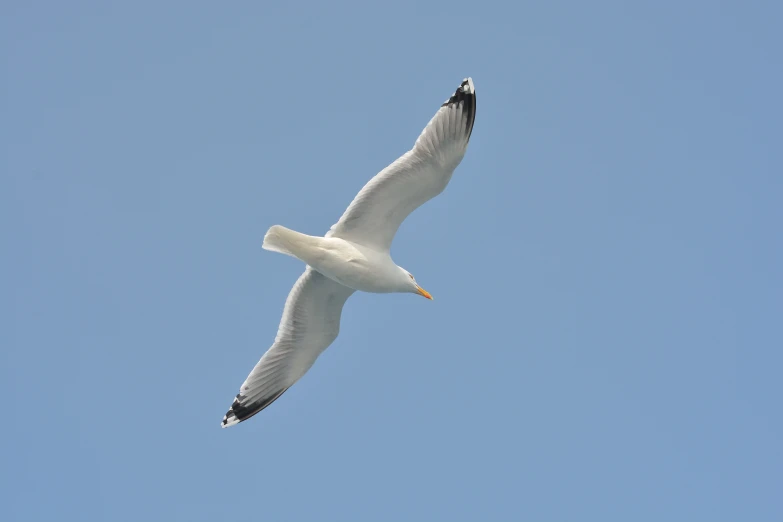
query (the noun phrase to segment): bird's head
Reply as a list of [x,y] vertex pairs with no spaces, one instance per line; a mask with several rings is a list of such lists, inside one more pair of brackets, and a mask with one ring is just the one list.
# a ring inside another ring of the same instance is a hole
[[406,292],[414,293],[422,296],[430,300],[434,299],[433,298],[430,293],[425,290],[416,282],[415,277],[411,273],[406,270],[401,268],[404,275],[403,281],[404,287]]

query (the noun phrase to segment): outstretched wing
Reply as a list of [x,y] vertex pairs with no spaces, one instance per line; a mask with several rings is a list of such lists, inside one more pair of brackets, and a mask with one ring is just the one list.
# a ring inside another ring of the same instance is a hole
[[251,417],[272,403],[309,370],[317,358],[338,336],[343,306],[354,290],[331,280],[308,266],[295,284],[287,299],[275,342],[261,358],[247,378],[222,421],[222,427],[231,426]]
[[337,237],[383,251],[388,251],[399,226],[411,212],[444,190],[456,168],[464,156],[473,128],[476,110],[476,94],[471,78],[466,78],[454,94],[444,103],[419,136],[413,148],[379,173],[363,187],[337,223],[331,227],[326,237]]

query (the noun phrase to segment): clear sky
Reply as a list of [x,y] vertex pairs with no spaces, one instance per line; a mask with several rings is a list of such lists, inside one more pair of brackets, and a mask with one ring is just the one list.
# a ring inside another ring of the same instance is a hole
[[[0,24],[2,54],[0,344],[0,518],[9,521],[401,521],[783,521],[783,233],[783,43],[780,2],[489,2],[356,3],[184,2],[30,2],[5,2]],[[223,431],[219,422],[251,368],[273,341],[286,295],[303,267],[298,261],[260,249],[266,228],[277,223],[311,234],[324,234],[367,180],[409,148],[434,112],[467,75],[474,79],[479,105],[470,149],[445,192],[413,214],[401,227],[392,254],[433,296],[355,294],[345,306],[340,336],[305,377],[269,408],[248,422]]]

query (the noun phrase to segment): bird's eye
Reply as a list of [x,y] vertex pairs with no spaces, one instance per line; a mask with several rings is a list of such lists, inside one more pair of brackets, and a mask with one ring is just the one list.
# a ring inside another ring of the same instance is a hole
[[413,281],[414,277],[412,274],[409,274],[409,276]]

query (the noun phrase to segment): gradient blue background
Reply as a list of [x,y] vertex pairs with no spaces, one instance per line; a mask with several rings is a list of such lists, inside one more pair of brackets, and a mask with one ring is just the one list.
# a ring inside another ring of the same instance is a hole
[[[11,521],[415,520],[648,521],[783,521],[783,354],[783,102],[781,3],[649,2],[644,6],[619,2],[298,4],[186,2],[151,3],[3,2],[2,37],[1,317],[0,519]],[[369,178],[409,148],[436,109],[468,74],[476,81],[478,112],[471,145],[447,190],[404,222],[392,253],[435,297],[356,295],[346,304],[340,337],[301,381],[253,421],[222,431],[218,424],[248,372],[273,340],[286,294],[303,267],[293,259],[260,250],[262,234],[276,222],[311,234],[324,233]]]

